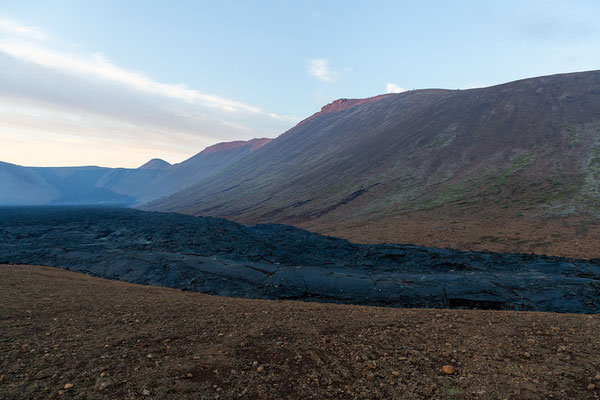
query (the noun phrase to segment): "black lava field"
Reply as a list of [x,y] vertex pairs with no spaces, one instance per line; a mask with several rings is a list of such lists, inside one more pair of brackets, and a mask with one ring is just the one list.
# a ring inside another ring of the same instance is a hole
[[227,296],[270,299],[288,299],[397,307],[498,309],[585,313],[600,313],[600,260],[581,260],[525,254],[470,252],[398,244],[360,245],[340,239],[323,236],[285,225],[266,224],[249,227],[223,219],[138,211],[126,208],[54,207],[16,207],[0,209],[0,263],[53,266],[106,278]]

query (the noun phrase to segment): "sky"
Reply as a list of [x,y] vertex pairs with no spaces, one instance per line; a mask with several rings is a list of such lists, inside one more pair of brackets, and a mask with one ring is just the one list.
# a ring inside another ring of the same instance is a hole
[[0,161],[31,166],[60,166],[93,165],[134,168],[155,157],[174,163],[181,162],[210,145],[225,141],[277,136],[337,98],[366,98],[384,93],[426,88],[465,89],[493,85],[523,78],[560,73],[600,69],[600,3],[596,1],[395,1],[324,1],[256,0],[239,1],[63,0],[0,0]]

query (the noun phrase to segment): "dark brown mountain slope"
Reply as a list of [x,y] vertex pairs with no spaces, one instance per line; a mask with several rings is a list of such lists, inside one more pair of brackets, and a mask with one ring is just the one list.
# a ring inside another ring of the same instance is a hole
[[[596,247],[585,247],[583,254],[573,253],[574,249],[553,247],[566,240],[550,236],[564,234],[569,241],[574,231],[585,231],[583,243],[598,232],[592,224],[600,214],[600,70],[527,79],[487,88],[457,91],[432,89],[380,96],[369,101],[356,101],[348,107],[328,107],[228,169],[176,194],[147,205],[150,209],[227,217],[241,222],[284,222],[361,241],[411,242],[458,247],[530,251],[589,257]],[[540,231],[559,220],[557,227],[567,229],[573,223],[572,232],[550,230],[538,237]]]

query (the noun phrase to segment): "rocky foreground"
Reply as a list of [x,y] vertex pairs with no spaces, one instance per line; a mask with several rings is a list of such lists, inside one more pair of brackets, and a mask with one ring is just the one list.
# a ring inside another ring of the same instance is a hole
[[580,260],[524,254],[470,252],[405,245],[359,245],[340,239],[322,236],[285,225],[260,225],[248,227],[222,219],[147,212],[121,208],[41,207],[41,208],[0,208],[0,263],[56,266],[101,277],[227,296],[272,299],[297,299],[329,302],[400,307],[506,309],[582,313],[598,313],[600,309],[600,260]]
[[599,399],[600,389],[600,316],[503,311],[397,309],[302,302],[235,299],[100,279],[55,268],[0,265],[0,399],[345,399]]

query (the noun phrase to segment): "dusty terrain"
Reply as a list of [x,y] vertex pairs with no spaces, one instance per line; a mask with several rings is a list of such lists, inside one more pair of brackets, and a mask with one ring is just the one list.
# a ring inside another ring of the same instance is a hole
[[[0,397],[4,399],[136,398],[261,399],[357,398],[372,399],[596,399],[600,397],[600,316],[496,311],[394,309],[295,302],[234,299],[100,279],[46,267],[0,265]],[[452,375],[441,371],[446,364],[455,367]]]
[[450,207],[445,207],[440,209],[409,213],[400,216],[352,222],[312,221],[296,224],[301,227],[322,234],[344,238],[357,243],[409,243],[422,246],[447,247],[467,251],[518,252],[585,259],[600,258],[600,219],[582,216],[572,216],[557,218],[528,217],[523,215],[518,215],[513,211],[494,211],[478,209],[462,210]]

